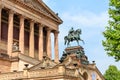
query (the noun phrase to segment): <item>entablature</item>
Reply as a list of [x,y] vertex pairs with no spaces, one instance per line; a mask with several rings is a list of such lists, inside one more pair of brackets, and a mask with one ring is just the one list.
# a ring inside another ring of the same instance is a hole
[[26,4],[19,0],[3,0],[2,3],[3,6],[4,4],[4,8],[10,10],[14,11],[16,13],[14,14],[22,15],[29,19],[34,20],[34,21],[44,25],[51,28],[52,29],[58,31],[58,25],[62,23],[63,22],[58,23],[60,22],[56,22],[58,21],[56,18],[57,21],[55,21],[55,20],[51,18],[47,15],[41,11],[34,8]]

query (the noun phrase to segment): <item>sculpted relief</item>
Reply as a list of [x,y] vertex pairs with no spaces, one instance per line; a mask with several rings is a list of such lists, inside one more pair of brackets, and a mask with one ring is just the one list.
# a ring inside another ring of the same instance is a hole
[[49,15],[51,14],[41,5],[35,0],[20,0],[23,2],[33,8],[38,10],[39,11],[40,11],[50,16],[51,16],[53,15]]

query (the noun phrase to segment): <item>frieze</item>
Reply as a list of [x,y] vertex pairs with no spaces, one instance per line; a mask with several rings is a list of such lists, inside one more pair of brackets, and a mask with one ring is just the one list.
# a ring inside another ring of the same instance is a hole
[[66,70],[66,75],[71,76],[75,76],[75,70],[67,69]]

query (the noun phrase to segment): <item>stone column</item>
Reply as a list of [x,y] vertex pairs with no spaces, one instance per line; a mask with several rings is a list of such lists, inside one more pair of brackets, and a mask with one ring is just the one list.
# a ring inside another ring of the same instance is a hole
[[13,24],[14,12],[10,10],[9,13],[8,28],[8,38],[7,49],[8,51],[7,52],[9,56],[11,56],[13,43]]
[[51,29],[47,28],[47,54],[50,59],[52,58],[51,51],[51,39],[50,32],[51,34]]
[[1,21],[2,15],[1,17],[2,11],[2,7],[0,5],[0,42],[1,40],[1,25],[2,19]]
[[39,24],[39,46],[38,44],[39,50],[39,60],[42,60],[43,58],[43,25],[41,24]]
[[34,58],[34,21],[31,20],[30,23],[30,33],[29,46],[29,56]]
[[54,50],[55,58],[55,62],[59,62],[59,56],[58,43],[58,33],[60,32],[55,31],[54,34]]
[[19,49],[23,55],[24,53],[24,18],[21,14],[20,19],[20,27],[19,40]]

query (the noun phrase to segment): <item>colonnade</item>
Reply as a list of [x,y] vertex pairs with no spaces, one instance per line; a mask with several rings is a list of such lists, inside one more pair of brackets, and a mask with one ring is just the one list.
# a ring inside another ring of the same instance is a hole
[[[13,32],[14,28],[13,30],[14,26],[13,28],[14,24],[14,15],[17,14],[17,13],[11,10],[9,10],[8,13],[8,33],[7,52],[10,57],[12,54],[13,38]],[[19,34],[19,49],[23,55],[25,51],[23,50],[25,49],[24,42],[25,42],[24,35],[24,21],[26,17],[23,15],[19,15],[20,19]],[[30,22],[30,26],[29,41],[29,56],[34,58],[34,24],[36,23],[35,21],[31,19]],[[44,24],[37,22],[39,25],[39,32],[38,36],[39,34],[38,43],[38,50],[39,60],[42,60],[43,56],[43,29],[45,26]],[[49,28],[49,25],[47,28],[47,38],[46,42],[47,40],[46,44],[47,42],[46,51],[49,58],[52,58],[51,49],[51,36],[50,36],[52,29]],[[55,58],[55,62],[58,62],[59,58],[58,49],[58,31],[55,31],[54,29],[54,48]],[[1,35],[1,22],[2,20],[1,21],[2,14],[1,16],[2,10],[2,8],[0,8],[0,37]]]

